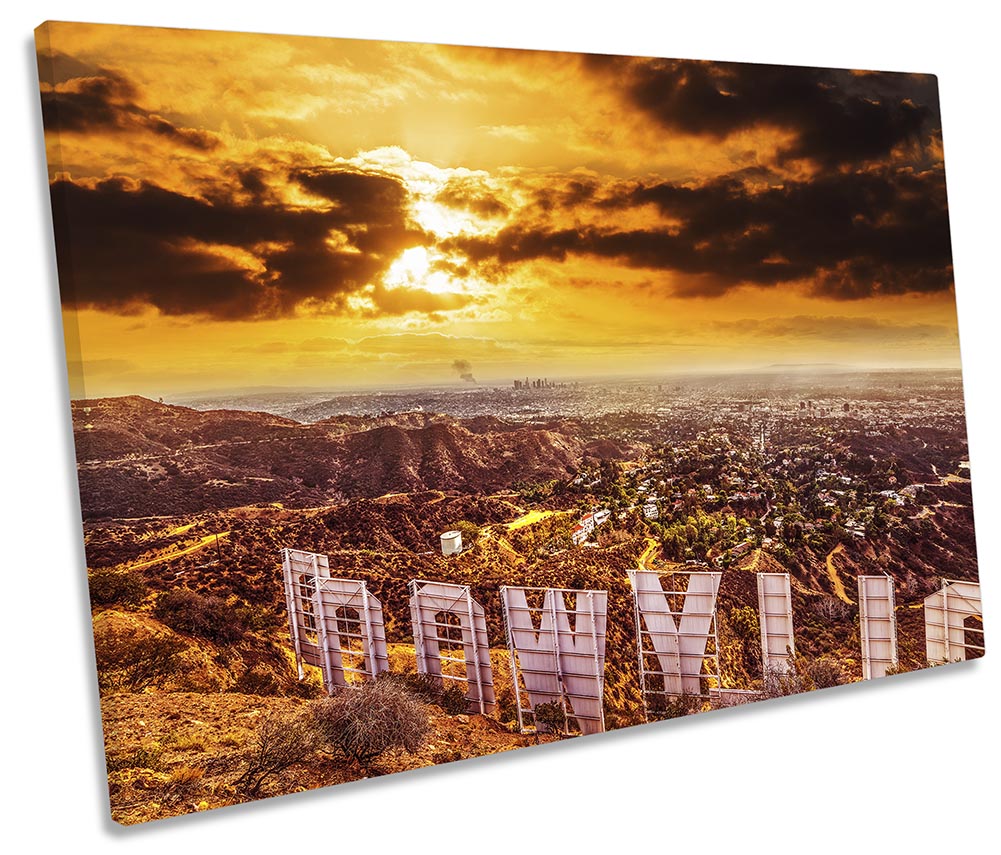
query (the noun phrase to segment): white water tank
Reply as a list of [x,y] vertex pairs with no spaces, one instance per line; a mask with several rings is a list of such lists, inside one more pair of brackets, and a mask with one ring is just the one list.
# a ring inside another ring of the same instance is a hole
[[446,555],[459,554],[462,550],[462,541],[461,532],[456,530],[452,530],[442,533],[440,536],[442,555]]

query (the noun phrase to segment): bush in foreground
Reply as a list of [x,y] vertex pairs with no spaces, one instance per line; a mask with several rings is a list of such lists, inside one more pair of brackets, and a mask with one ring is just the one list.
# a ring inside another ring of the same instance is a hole
[[649,713],[651,717],[658,720],[679,718],[703,712],[705,708],[705,700],[698,694],[683,694],[679,696],[673,696],[654,694],[649,697]]
[[469,703],[462,688],[453,680],[442,681],[429,674],[407,673],[392,673],[386,672],[377,678],[382,682],[391,682],[410,692],[425,703],[436,705],[449,715],[456,715],[466,713]]
[[536,705],[534,712],[534,718],[538,732],[561,735],[565,732],[568,721],[567,714],[562,704],[556,701]]
[[100,687],[106,689],[125,689],[137,693],[150,686],[158,686],[179,672],[181,666],[180,655],[186,646],[181,640],[167,636],[143,633],[136,630],[111,628],[95,636],[95,651]]
[[395,681],[380,680],[357,688],[341,690],[334,696],[313,705],[313,719],[316,729],[326,744],[367,769],[375,759],[390,749],[398,748],[414,754],[423,744],[430,729],[427,709],[418,697]]
[[247,670],[237,678],[232,687],[232,691],[246,694],[262,696],[273,696],[283,694],[282,687],[274,674],[262,664],[258,664]]
[[805,668],[806,674],[812,684],[812,688],[821,689],[841,685],[846,682],[846,676],[840,662],[830,657],[822,657],[807,663]]
[[246,758],[247,768],[234,785],[249,796],[256,796],[267,779],[308,758],[320,745],[321,737],[309,709],[292,712],[271,712],[264,715],[259,722],[252,749]]
[[806,660],[800,656],[790,661],[788,669],[772,668],[766,672],[764,682],[764,691],[768,697],[781,697],[819,689],[829,688],[845,683],[847,678],[840,663],[829,657],[824,657],[814,660]]
[[144,601],[148,593],[147,585],[141,577],[136,574],[104,568],[89,572],[88,576],[89,594],[92,607],[117,605],[126,606],[138,606]]
[[153,611],[155,617],[174,630],[222,644],[234,643],[242,639],[245,630],[243,622],[237,610],[220,597],[202,595],[184,587],[161,593],[157,598]]

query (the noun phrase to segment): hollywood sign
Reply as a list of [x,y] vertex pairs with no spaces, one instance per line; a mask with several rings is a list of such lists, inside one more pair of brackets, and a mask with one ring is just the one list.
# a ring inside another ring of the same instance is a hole
[[[603,690],[608,604],[607,591],[500,586],[500,593],[519,727],[524,733],[540,705],[559,705],[567,733],[572,727],[584,734],[604,731]],[[716,617],[721,572],[678,572],[668,577],[673,587],[665,589],[663,576],[650,570],[633,570],[629,574],[633,597],[640,688],[647,720],[672,714],[671,703],[692,696],[715,706],[730,706],[762,698],[762,693],[722,687]],[[284,548],[283,574],[290,633],[300,679],[307,664],[320,669],[327,692],[357,685],[389,670],[383,608],[364,581],[332,578],[326,555]],[[409,602],[417,671],[442,684],[462,686],[470,713],[491,714],[497,709],[485,611],[467,585],[415,579],[409,583]],[[979,583],[950,581],[924,601],[928,662],[933,664],[967,658],[967,650],[984,650],[982,645],[968,643],[966,633],[981,615]],[[888,576],[858,576],[860,636],[864,679],[883,676],[898,664],[893,580]],[[787,673],[795,667],[795,645],[790,574],[759,573],[757,580],[763,673]]]

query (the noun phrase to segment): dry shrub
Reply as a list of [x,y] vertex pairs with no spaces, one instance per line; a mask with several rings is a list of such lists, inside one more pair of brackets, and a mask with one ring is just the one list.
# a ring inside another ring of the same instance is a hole
[[705,702],[702,697],[696,694],[684,694],[677,696],[670,696],[658,694],[651,694],[648,699],[648,715],[657,720],[672,719],[700,713],[704,710]]
[[199,789],[205,773],[205,768],[185,764],[172,770],[169,774],[167,785],[174,793],[190,793]]
[[845,674],[841,665],[838,661],[830,657],[822,657],[807,663],[804,670],[814,689],[822,689],[844,684],[846,680]]
[[232,691],[248,695],[271,696],[282,694],[282,688],[273,672],[263,665],[259,663],[243,673],[233,684]]
[[145,633],[134,629],[122,629],[111,627],[95,636],[95,652],[100,686],[104,689],[125,689],[137,693],[148,687],[160,685],[180,671],[180,655],[186,646],[181,640],[163,635]]
[[108,773],[131,769],[147,769],[155,771],[160,770],[162,763],[163,748],[155,744],[151,746],[140,746],[131,753],[108,754],[105,759]]
[[805,678],[791,662],[788,670],[779,666],[772,666],[767,669],[764,676],[764,693],[770,698],[788,696],[808,691],[810,687]]
[[842,620],[848,616],[852,609],[850,605],[835,597],[824,596],[813,603],[812,608],[815,614],[825,619],[833,621]]
[[386,672],[377,678],[382,682],[392,682],[416,696],[425,703],[436,705],[449,715],[466,714],[469,704],[462,687],[454,681],[440,679],[428,674],[409,673],[399,674]]
[[153,611],[155,617],[176,631],[200,637],[221,644],[230,644],[242,640],[245,630],[244,624],[238,610],[218,596],[205,596],[184,587],[161,593],[157,598]]
[[841,685],[846,681],[846,675],[840,663],[831,657],[824,657],[814,660],[808,660],[797,656],[795,660],[790,662],[788,670],[776,667],[771,668],[765,673],[764,688],[767,697],[779,697]]
[[91,571],[88,575],[90,601],[93,607],[117,605],[126,606],[137,606],[142,604],[149,592],[144,580],[138,574],[104,568]]
[[257,795],[262,785],[268,778],[281,772],[293,765],[307,759],[319,746],[319,734],[309,709],[290,712],[271,712],[264,714],[258,724],[253,747],[246,758],[247,768],[235,784],[237,788],[252,796]]
[[243,732],[235,730],[229,730],[218,737],[217,744],[228,747],[239,747],[244,745],[248,741]]
[[205,752],[206,746],[204,738],[200,736],[174,734],[169,740],[165,740],[170,747],[175,751],[182,752],[186,751]]
[[340,690],[335,696],[313,705],[314,722],[325,743],[366,768],[377,758],[389,749],[400,748],[412,754],[422,746],[430,729],[427,709],[418,697],[394,680],[381,680],[356,688]]
[[534,710],[534,718],[538,732],[562,735],[567,727],[568,719],[566,711],[559,701],[537,704]]

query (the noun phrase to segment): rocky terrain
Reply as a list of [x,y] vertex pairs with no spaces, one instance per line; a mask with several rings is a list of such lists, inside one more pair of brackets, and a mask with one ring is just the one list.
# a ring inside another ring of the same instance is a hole
[[78,454],[80,487],[85,519],[98,519],[188,513],[266,502],[300,508],[395,492],[416,492],[433,489],[487,494],[521,484],[569,477],[586,458],[623,458],[630,450],[612,442],[586,444],[573,436],[565,424],[525,427],[485,416],[467,420],[421,414],[376,418],[346,417],[305,424],[265,413],[238,411],[203,411],[155,403],[140,396],[73,402],[74,433]]

